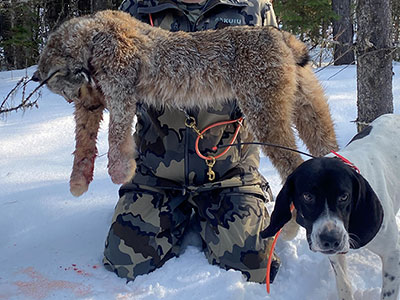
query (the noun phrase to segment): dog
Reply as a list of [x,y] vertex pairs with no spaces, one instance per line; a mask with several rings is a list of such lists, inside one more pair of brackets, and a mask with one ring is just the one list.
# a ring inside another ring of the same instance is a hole
[[[214,103],[233,99],[237,100],[249,126],[258,141],[273,143],[296,149],[295,137],[292,127],[294,125],[310,151],[316,155],[324,155],[332,149],[337,149],[336,137],[325,95],[308,62],[308,52],[306,46],[292,35],[272,27],[255,27],[243,26],[191,33],[183,32],[171,32],[145,24],[120,11],[102,11],[94,15],[74,18],[62,24],[50,37],[40,56],[38,67],[32,78],[75,105],[76,135],[76,147],[69,191],[76,197],[86,192],[93,177],[94,160],[97,154],[96,145],[97,133],[104,109],[108,109],[110,115],[109,132],[108,171],[113,182],[119,184],[127,182],[135,172],[135,148],[131,128],[138,101],[159,107],[164,105],[178,108],[209,107]],[[298,153],[264,147],[263,150],[278,170],[283,179],[303,161]]]
[[290,206],[292,202],[297,210],[297,223],[306,229],[306,235],[311,250],[327,254],[335,273],[339,299],[353,299],[350,282],[346,274],[345,254],[351,249],[357,249],[365,246],[381,258],[383,267],[383,284],[381,294],[381,299],[399,300],[400,272],[400,242],[396,216],[400,206],[400,184],[399,180],[400,160],[400,115],[387,114],[379,117],[352,139],[350,143],[338,154],[348,161],[347,163],[330,155],[305,161],[288,177],[277,197],[270,224],[261,234],[264,238],[275,235],[284,224],[291,219]]

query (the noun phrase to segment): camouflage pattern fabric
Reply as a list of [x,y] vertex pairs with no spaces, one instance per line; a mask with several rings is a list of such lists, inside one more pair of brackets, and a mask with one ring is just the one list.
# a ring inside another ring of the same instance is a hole
[[[140,105],[137,109],[138,120],[135,136],[138,152],[137,164],[142,166],[147,170],[142,172],[144,176],[136,175],[134,181],[142,184],[158,186],[164,186],[163,179],[175,182],[182,187],[199,186],[209,183],[207,174],[208,170],[205,161],[196,154],[195,147],[195,142],[198,135],[193,129],[185,127],[186,114],[181,111],[167,108],[157,109]],[[230,186],[236,186],[247,184],[264,184],[264,180],[258,171],[259,159],[259,148],[253,145],[231,147],[226,155],[217,160],[213,168],[217,178],[212,182],[231,180]],[[221,105],[217,105],[207,110],[192,110],[188,113],[193,117],[201,130],[207,126],[221,121],[234,120],[242,116],[234,101]],[[211,150],[214,146],[230,144],[233,135],[238,124],[230,124],[212,128],[204,134],[204,138],[199,140],[199,151],[206,156],[216,156],[225,149]],[[245,120],[236,141],[241,142],[252,141],[253,137],[245,128]],[[146,175],[157,177],[157,181],[150,184]],[[233,171],[238,176],[233,176]]]
[[218,265],[226,269],[240,270],[248,280],[265,283],[266,267],[271,240],[260,239],[259,232],[267,226],[269,220],[264,202],[266,198],[262,191],[252,186],[209,188],[200,192],[192,192],[184,194],[178,190],[164,189],[134,184],[130,184],[122,188],[120,192],[122,196],[117,204],[106,244],[104,262],[107,269],[115,272],[118,276],[132,280],[139,275],[146,274],[160,267],[169,259],[179,255],[183,236],[189,225],[195,223],[200,228],[199,233],[204,243],[204,252],[210,263]]
[[[127,0],[122,3],[120,9],[129,13],[133,16],[147,23],[150,23],[150,14],[154,25],[170,31],[198,31],[210,29],[217,29],[229,26],[247,25],[260,26],[266,26],[268,25],[277,26],[275,15],[270,2],[265,0],[210,0],[203,4],[192,4],[188,5],[180,1],[168,0],[147,0],[137,1]],[[198,16],[195,19],[191,16]]]
[[[203,160],[195,152],[195,141],[198,135],[194,130],[185,126],[188,117],[193,117],[199,130],[220,121],[234,120],[242,116],[235,99],[204,111],[196,109],[183,111],[167,108],[155,108],[140,104],[137,108],[138,119],[135,135],[138,152],[136,173],[131,182],[122,186],[104,251],[104,265],[119,276],[131,280],[139,275],[148,273],[160,267],[170,258],[179,255],[184,233],[194,224],[198,229],[204,245],[204,252],[210,263],[219,265],[223,268],[239,270],[251,281],[265,282],[266,266],[271,241],[262,239],[258,234],[270,222],[264,203],[273,199],[267,182],[259,172],[259,148],[253,145],[232,147],[224,156],[218,159],[213,167],[216,177],[214,181],[208,181],[208,168]],[[210,0],[203,4],[187,4],[170,0],[132,1],[122,2],[121,8],[144,22],[150,22],[150,15],[154,25],[173,31],[181,30],[192,31],[222,28],[226,26],[243,25],[276,25],[272,8],[268,2],[251,0]],[[200,141],[199,149],[204,156],[215,156],[224,150],[212,150],[214,146],[229,144],[238,124],[231,124],[216,127],[208,131]],[[241,142],[252,141],[254,137],[247,131],[244,121],[236,141]],[[279,259],[275,257],[270,279],[275,277],[279,264]]]

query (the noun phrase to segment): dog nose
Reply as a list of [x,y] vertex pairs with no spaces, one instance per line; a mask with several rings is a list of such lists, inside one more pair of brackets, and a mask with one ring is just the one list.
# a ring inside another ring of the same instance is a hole
[[339,248],[341,244],[342,237],[339,231],[335,230],[324,230],[319,236],[320,244],[321,248],[325,251],[334,251],[339,250]]

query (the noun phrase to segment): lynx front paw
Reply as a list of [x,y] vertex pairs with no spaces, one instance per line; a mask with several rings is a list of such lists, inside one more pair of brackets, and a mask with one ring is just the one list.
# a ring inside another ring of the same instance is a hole
[[93,177],[94,163],[96,156],[96,154],[89,158],[87,157],[82,157],[75,153],[74,163],[73,168],[70,179],[70,190],[71,194],[77,197],[80,196],[88,190],[88,184],[92,181]]
[[70,191],[73,196],[78,197],[80,196],[88,190],[88,185],[89,185],[86,178],[83,176],[74,176],[74,179],[71,175],[70,184]]
[[108,171],[112,181],[115,184],[122,184],[127,182],[131,179],[134,174],[136,167],[136,163],[134,159],[118,159],[117,161],[113,162],[109,161]]

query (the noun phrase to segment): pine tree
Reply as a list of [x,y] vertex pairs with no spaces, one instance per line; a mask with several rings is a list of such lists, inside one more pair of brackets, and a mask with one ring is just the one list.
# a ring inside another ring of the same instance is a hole
[[393,28],[393,39],[394,45],[396,48],[393,54],[393,59],[397,61],[400,61],[400,1],[392,1],[392,8]]
[[282,26],[282,28],[298,35],[304,41],[308,41],[313,47],[319,44],[326,38],[329,33],[328,29],[331,23],[332,18],[336,16],[332,10],[331,4],[331,0],[306,0],[302,1],[294,0],[283,0],[279,1],[274,1],[274,8],[278,18]]
[[334,52],[334,64],[337,65],[353,64],[355,60],[353,45],[353,30],[352,7],[352,0],[332,0],[332,7],[333,11],[338,17],[333,19],[332,25],[333,25]]
[[392,36],[391,32],[392,26],[391,9],[390,0],[371,1],[367,0],[359,0],[356,8],[357,20],[357,45],[356,49],[357,53],[357,98],[358,116],[357,121],[359,131],[376,118],[383,114],[393,112],[392,73]]

